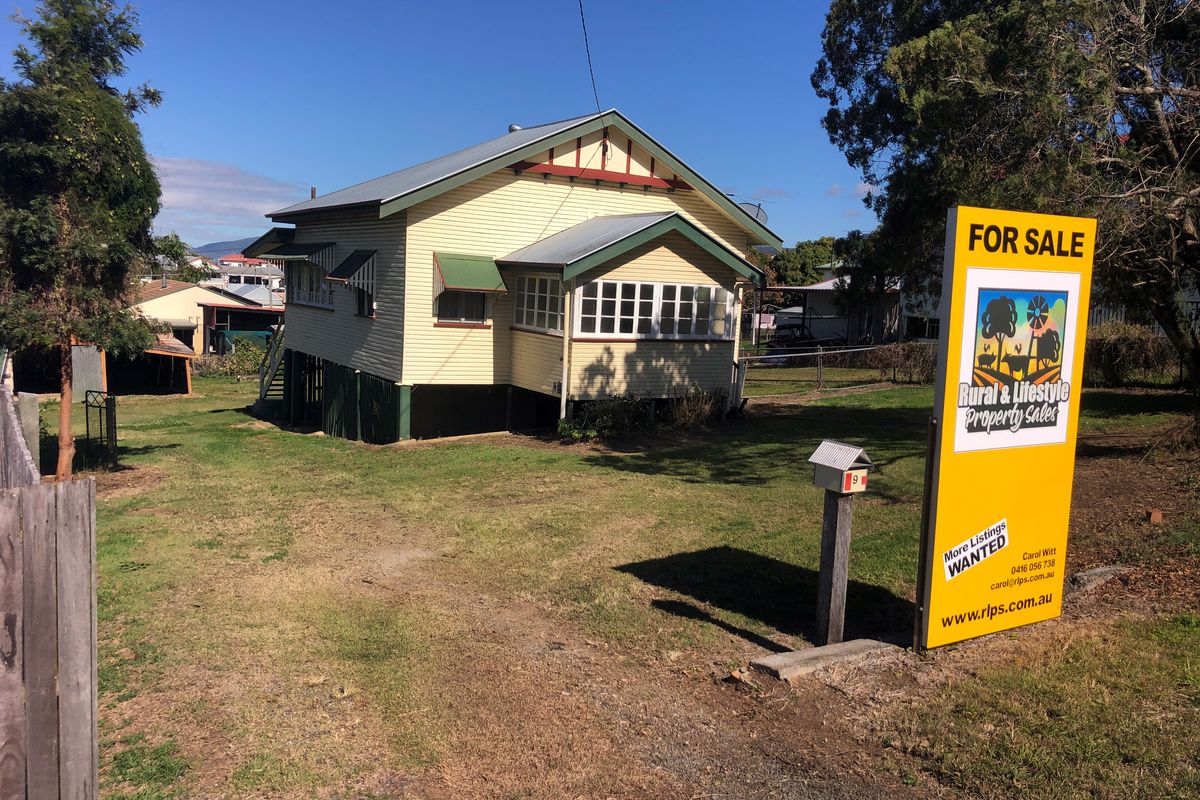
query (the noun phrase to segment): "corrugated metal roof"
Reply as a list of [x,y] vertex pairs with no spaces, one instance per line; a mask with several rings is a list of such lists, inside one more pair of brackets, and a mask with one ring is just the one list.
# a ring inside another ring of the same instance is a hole
[[869,466],[871,462],[863,448],[831,440],[826,440],[821,443],[808,460],[811,463],[819,464],[841,470],[846,470],[858,462]]
[[565,266],[625,239],[670,217],[677,216],[676,212],[657,212],[650,213],[594,217],[516,251],[498,260],[504,263]]
[[590,114],[583,116],[521,129],[440,157],[309,200],[285,208],[267,215],[272,217],[351,205],[382,203],[409,193],[481,164],[602,115]]

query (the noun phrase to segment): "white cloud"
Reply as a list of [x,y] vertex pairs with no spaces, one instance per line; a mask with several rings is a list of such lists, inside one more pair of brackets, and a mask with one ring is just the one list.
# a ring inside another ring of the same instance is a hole
[[842,212],[842,216],[848,218],[856,218],[863,215],[863,209],[850,207],[844,209]]
[[753,196],[756,198],[769,199],[787,199],[793,197],[792,192],[782,187],[767,186],[759,188],[755,191]]
[[854,188],[853,193],[854,197],[864,197],[869,193],[875,191],[876,187],[870,183],[864,182],[858,182]]
[[825,191],[825,196],[837,196],[842,194],[843,188],[840,184],[836,183],[832,183]]
[[198,245],[213,241],[241,238],[261,234],[270,224],[263,214],[308,198],[305,186],[249,172],[231,163],[192,158],[156,156],[152,159],[162,185],[162,208],[155,222],[155,233],[177,232],[188,243]]

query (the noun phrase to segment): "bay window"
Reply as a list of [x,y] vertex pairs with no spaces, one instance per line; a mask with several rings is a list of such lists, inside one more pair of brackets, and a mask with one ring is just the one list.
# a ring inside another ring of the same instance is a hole
[[563,328],[562,299],[562,290],[561,281],[557,278],[517,276],[514,298],[514,325],[544,332],[562,333]]

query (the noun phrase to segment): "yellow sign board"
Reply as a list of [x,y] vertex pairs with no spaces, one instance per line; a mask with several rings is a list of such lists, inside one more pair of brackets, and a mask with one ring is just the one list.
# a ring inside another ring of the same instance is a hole
[[917,648],[931,648],[1059,616],[1061,608],[1081,382],[1096,229],[1096,220],[959,206],[949,211],[942,302],[943,316],[918,591]]

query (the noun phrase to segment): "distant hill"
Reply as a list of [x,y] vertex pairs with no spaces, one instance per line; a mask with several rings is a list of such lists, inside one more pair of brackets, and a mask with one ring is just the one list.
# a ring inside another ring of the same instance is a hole
[[240,252],[245,247],[254,241],[256,237],[249,237],[243,239],[210,243],[191,248],[191,251],[198,255],[205,256],[209,258],[215,259],[226,254]]

